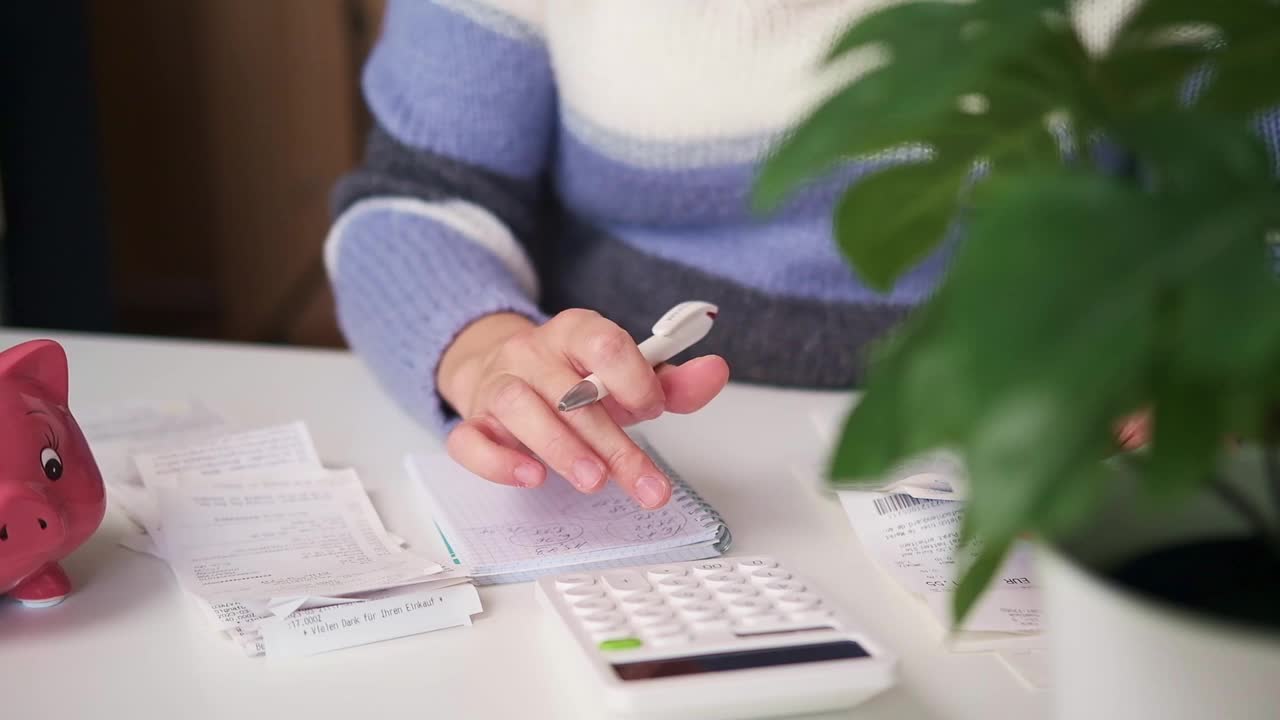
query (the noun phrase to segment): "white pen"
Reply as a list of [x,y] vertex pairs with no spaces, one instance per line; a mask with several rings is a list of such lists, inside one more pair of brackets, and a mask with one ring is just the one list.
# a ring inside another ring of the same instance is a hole
[[[708,334],[718,313],[717,305],[700,301],[686,301],[673,307],[656,322],[652,329],[652,336],[637,346],[650,365],[655,366],[671,358],[698,342]],[[609,392],[594,373],[575,385],[558,402],[558,410],[565,412],[597,402],[608,396]]]

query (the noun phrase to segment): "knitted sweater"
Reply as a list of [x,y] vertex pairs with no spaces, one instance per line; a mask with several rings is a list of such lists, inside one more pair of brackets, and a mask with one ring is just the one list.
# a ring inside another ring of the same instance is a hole
[[376,123],[361,168],[345,177],[335,191],[336,218],[325,251],[343,333],[387,389],[417,420],[443,431],[455,418],[435,391],[435,371],[444,349],[463,328],[483,315],[508,310],[539,320],[567,306],[595,308],[641,339],[664,310],[685,299],[702,299],[721,306],[717,327],[694,350],[725,355],[736,379],[812,387],[849,387],[862,375],[862,348],[930,294],[946,261],[942,251],[912,270],[887,294],[867,289],[838,254],[829,226],[834,202],[845,187],[876,168],[863,163],[811,184],[767,218],[751,211],[748,199],[761,159],[777,138],[846,78],[837,71],[818,71],[820,56],[843,27],[878,3],[867,0],[672,0],[568,2],[529,0],[391,0],[381,37],[363,72],[363,91]]

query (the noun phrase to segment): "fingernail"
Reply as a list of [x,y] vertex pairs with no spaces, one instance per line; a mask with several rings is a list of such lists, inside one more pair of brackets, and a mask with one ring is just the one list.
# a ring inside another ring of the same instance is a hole
[[656,508],[663,503],[667,493],[667,483],[661,479],[653,476],[642,476],[637,480],[635,488],[637,497],[643,506],[647,508]]
[[531,463],[522,463],[517,465],[513,472],[516,482],[523,487],[535,487],[541,482],[541,471],[539,467]]
[[598,462],[585,458],[581,458],[574,462],[572,469],[572,479],[574,484],[579,490],[586,491],[592,490],[600,484],[604,476],[604,470]]

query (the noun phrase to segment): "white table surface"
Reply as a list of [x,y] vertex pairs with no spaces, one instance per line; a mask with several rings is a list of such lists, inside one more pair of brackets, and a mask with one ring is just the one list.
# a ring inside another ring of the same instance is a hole
[[[38,611],[0,602],[0,712],[10,718],[308,718],[520,718],[600,717],[582,708],[587,688],[564,669],[567,658],[535,600],[529,583],[480,588],[485,610],[472,625],[300,659],[249,658],[204,626],[162,562],[117,546],[130,524],[113,508],[98,533],[63,563],[78,589],[61,606]],[[795,480],[790,468],[822,451],[810,414],[819,408],[835,409],[849,399],[841,395],[733,386],[700,414],[656,420],[644,430],[673,464],[723,515],[736,536],[732,554],[770,553],[814,580],[901,658],[897,687],[837,717],[924,720],[931,718],[1032,720],[1048,716],[1048,695],[1025,689],[993,654],[954,654],[942,650],[936,624],[863,554],[834,496]],[[325,464],[356,467],[389,529],[414,543],[426,543],[428,524],[399,465],[406,450],[440,447],[438,441],[397,409],[353,356],[344,352],[270,348],[205,343],[2,331],[0,348],[34,337],[52,337],[64,343],[71,361],[71,409],[132,401],[200,398],[238,422],[261,424],[300,419],[308,423]]]

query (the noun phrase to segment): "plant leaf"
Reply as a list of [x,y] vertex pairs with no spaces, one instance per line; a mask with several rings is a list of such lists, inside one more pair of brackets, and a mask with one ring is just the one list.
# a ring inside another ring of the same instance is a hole
[[[828,52],[827,60],[831,61],[869,45],[883,45],[894,54],[928,51],[937,37],[953,37],[952,31],[958,24],[974,19],[972,8],[963,5],[935,0],[927,0],[895,4],[875,11],[860,19],[846,30]],[[916,27],[918,33],[902,33],[902,28],[907,26]]]
[[[848,189],[836,209],[835,220],[836,235],[845,254],[868,287],[879,290],[889,290],[900,275],[927,257],[938,245],[953,218],[958,196],[967,174],[965,165],[951,164],[950,169],[937,167],[935,161],[894,166],[863,179]],[[894,208],[894,213],[884,213],[885,208]]]
[[1038,532],[1044,537],[1053,538],[1073,530],[1082,519],[1086,518],[1103,496],[1106,489],[1117,481],[1117,473],[1110,460],[1090,465],[1084,464],[1070,476],[1062,479],[1054,490],[1051,502],[1046,504],[1036,524]]
[[[1228,201],[1242,194],[1251,194],[1273,190],[1272,160],[1265,144],[1243,117],[1201,110],[1195,112],[1137,113],[1115,123],[1113,130],[1120,141],[1139,155],[1153,189],[1166,194],[1184,193],[1192,198]],[[1182,214],[1196,215],[1204,208],[1193,202],[1190,213],[1175,206],[1170,208]]]
[[[999,30],[992,24],[1005,25],[1014,22],[1027,25],[1044,23],[1045,12],[1057,12],[1060,18],[1065,18],[1068,10],[1066,0],[980,0],[968,3],[957,3],[944,0],[924,0],[896,4],[874,11],[849,28],[840,38],[828,54],[828,59],[834,59],[868,45],[884,43],[895,54],[937,50],[936,36],[964,42],[986,40],[986,35]],[[957,36],[954,31],[966,23],[972,23]],[[915,33],[902,33],[904,26],[916,29]]]
[[1223,439],[1220,429],[1223,423],[1221,403],[1216,389],[1212,384],[1198,383],[1189,378],[1164,377],[1155,390],[1157,400],[1154,412],[1154,430],[1145,484],[1150,494],[1165,501],[1179,499],[1211,480]]
[[[1163,277],[1156,249],[1162,241],[1147,227],[1156,217],[1156,205],[1137,191],[1107,179],[1064,173],[1052,176],[1013,176],[991,181],[980,190],[969,237],[958,252],[938,302],[947,308],[930,337],[916,339],[915,353],[953,358],[948,367],[938,362],[929,366],[932,377],[908,375],[900,381],[903,386],[965,387],[959,398],[971,408],[952,412],[935,434],[962,432],[961,445],[974,487],[968,510],[976,535],[985,543],[1003,544],[1047,517],[1080,468],[1098,464],[1110,453],[1110,421],[1136,402],[1134,393],[1152,348],[1150,315]],[[911,417],[911,424],[927,427],[942,422],[925,412]],[[956,431],[955,418],[967,414],[967,429]],[[937,395],[934,403],[948,402],[946,394]]]
[[[1253,384],[1273,370],[1280,356],[1280,283],[1271,267],[1273,260],[1265,242],[1260,213],[1263,203],[1243,197],[1210,210],[1202,209],[1200,217],[1186,219],[1182,229],[1197,245],[1214,254],[1189,264],[1177,294],[1177,312],[1170,317],[1168,329],[1177,352],[1167,360],[1182,374]],[[1280,193],[1275,193],[1270,202],[1280,203]]]
[[958,627],[967,616],[1001,566],[1011,544],[1007,543],[996,544],[984,543],[973,562],[964,570],[953,598],[954,625]]
[[830,475],[833,485],[848,487],[874,486],[900,461],[923,451],[956,444],[980,405],[968,399],[967,386],[953,382],[955,377],[967,375],[961,365],[965,358],[948,356],[949,347],[933,342],[944,302],[921,308],[889,337],[878,343],[868,385],[847,421],[836,449]]
[[[879,352],[865,392],[847,422],[831,467],[838,484],[871,482],[905,458],[944,445],[961,452],[973,484],[962,536],[981,548],[955,596],[958,618],[975,602],[1014,539],[1028,530],[1050,535],[1070,529],[1107,485],[1113,420],[1137,407],[1155,407],[1157,438],[1147,465],[1152,488],[1173,498],[1206,477],[1223,431],[1256,428],[1280,396],[1280,292],[1263,234],[1280,222],[1280,202],[1271,159],[1247,126],[1249,112],[1280,103],[1280,86],[1265,75],[1279,61],[1280,3],[1275,0],[1147,0],[1122,27],[1109,53],[1097,62],[1085,55],[1074,32],[1055,20],[1066,1],[976,0],[967,3],[907,2],[873,14],[843,35],[832,56],[880,49],[888,59],[830,97],[772,154],[754,190],[761,205],[777,204],[795,184],[844,162],[883,158],[886,149],[921,149],[932,160],[892,167],[851,187],[839,205],[835,230],[845,253],[869,286],[884,289],[934,247],[959,207],[969,227],[936,294]],[[1139,160],[1135,183],[1056,169],[1056,146],[1044,123],[1049,116],[1065,121],[1074,148],[1100,134],[1132,149]],[[1196,101],[1187,83],[1206,68],[1212,75]],[[969,190],[973,161],[984,161],[987,178]]]
[[1112,103],[1130,112],[1168,111],[1184,104],[1188,83],[1197,69],[1204,67],[1209,51],[1201,46],[1176,45],[1150,47],[1123,47],[1112,52],[1098,62],[1097,74],[1100,84]]
[[897,403],[895,399],[896,379],[891,370],[881,372],[869,389],[863,392],[846,421],[832,459],[829,474],[833,486],[856,487],[875,485],[880,477],[903,455],[898,427]]
[[1060,10],[1062,0],[979,0],[973,3],[911,2],[879,11],[856,23],[836,47],[835,56],[870,43],[890,48],[888,61],[861,76],[829,98],[784,139],[766,161],[752,194],[757,209],[774,209],[798,183],[829,171],[841,162],[864,158],[895,146],[955,147],[947,140],[957,122],[956,104],[969,97],[986,104],[991,111],[976,114],[965,133],[977,140],[970,158],[1014,128],[1022,129],[1029,125],[1042,129],[1044,116],[1062,102],[1062,95],[1054,91],[1066,85],[1071,96],[1082,96],[1087,74],[1080,61],[1085,55],[1069,24],[1044,21],[1043,9]]
[[1166,198],[1162,207],[1163,225],[1171,240],[1164,252],[1171,259],[1167,311],[1164,316],[1167,350],[1161,354],[1171,379],[1211,384],[1214,391],[1226,391],[1231,383],[1254,384],[1280,360],[1280,282],[1275,274],[1273,252],[1266,239],[1267,230],[1277,221],[1273,209],[1280,207],[1280,192],[1272,178],[1270,157],[1265,146],[1243,121],[1199,111],[1143,120],[1141,116],[1131,125],[1120,126],[1123,137],[1147,159],[1150,183]]
[[[1127,51],[1180,47],[1200,53],[1211,65],[1212,75],[1198,102],[1203,107],[1243,115],[1271,108],[1280,102],[1280,83],[1266,81],[1259,74],[1277,66],[1280,60],[1280,4],[1270,0],[1232,0],[1228,2],[1204,2],[1200,0],[1150,0],[1132,15],[1117,34],[1114,48],[1122,55]],[[1162,74],[1156,83],[1162,86],[1172,78]]]

